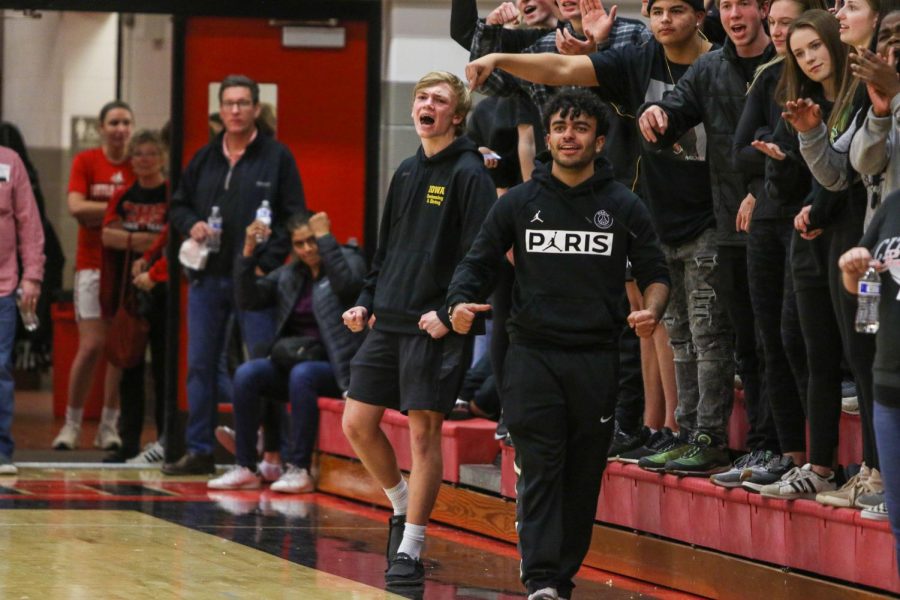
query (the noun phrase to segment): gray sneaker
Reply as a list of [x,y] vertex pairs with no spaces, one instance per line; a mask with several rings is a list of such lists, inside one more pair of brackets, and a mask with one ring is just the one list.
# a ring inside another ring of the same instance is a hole
[[748,478],[752,467],[762,467],[774,457],[774,452],[766,450],[758,450],[741,456],[734,462],[732,468],[726,472],[712,475],[709,479],[713,484],[729,488],[736,488],[741,486],[742,480]]
[[763,486],[772,484],[777,482],[789,471],[795,467],[794,461],[790,456],[773,454],[772,458],[765,464],[752,466],[745,475],[741,483],[741,487],[749,491],[759,493]]
[[17,468],[10,458],[0,453],[0,475],[15,475],[19,472]]
[[883,490],[882,492],[861,495],[856,498],[855,506],[857,508],[865,510],[876,506],[885,502],[885,496]]

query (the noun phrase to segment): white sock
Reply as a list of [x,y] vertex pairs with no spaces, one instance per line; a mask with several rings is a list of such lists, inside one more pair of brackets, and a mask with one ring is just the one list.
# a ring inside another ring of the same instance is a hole
[[407,513],[408,499],[408,486],[406,480],[401,477],[401,481],[395,486],[389,489],[385,488],[384,490],[393,507],[394,515],[404,515]]
[[658,429],[650,428],[648,427],[650,434],[652,435],[658,432],[659,431]]
[[110,426],[114,428],[116,427],[120,412],[119,409],[111,409],[107,407],[103,407],[101,415],[101,423]]
[[74,408],[70,406],[67,406],[66,411],[66,423],[80,428],[83,418],[83,408],[79,409]]
[[425,535],[426,525],[417,525],[406,522],[402,541],[398,549],[398,553],[404,553],[414,559],[419,559],[425,539]]

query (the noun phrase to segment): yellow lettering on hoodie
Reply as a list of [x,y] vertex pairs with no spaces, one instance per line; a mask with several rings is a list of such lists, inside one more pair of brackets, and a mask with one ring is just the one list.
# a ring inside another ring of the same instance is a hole
[[426,197],[426,203],[437,206],[441,206],[445,197],[445,186],[429,185]]

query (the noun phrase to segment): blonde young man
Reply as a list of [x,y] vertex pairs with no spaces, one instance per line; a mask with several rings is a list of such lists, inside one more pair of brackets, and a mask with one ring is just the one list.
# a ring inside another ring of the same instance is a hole
[[[464,82],[448,72],[431,72],[419,80],[414,90],[412,117],[421,145],[416,154],[403,162],[393,176],[383,214],[376,254],[363,290],[355,306],[344,313],[344,321],[352,331],[361,331],[373,317],[374,326],[351,364],[351,379],[343,423],[344,431],[369,473],[381,484],[395,511],[390,521],[386,583],[390,586],[418,586],[424,581],[424,569],[420,558],[427,523],[442,479],[441,432],[443,420],[453,408],[462,379],[470,361],[471,338],[452,333],[444,302],[454,267],[466,253],[496,197],[494,187],[475,144],[462,135],[465,117],[472,104]],[[411,435],[412,467],[408,484],[398,469],[395,453],[379,426],[385,408],[396,408],[408,415]]]

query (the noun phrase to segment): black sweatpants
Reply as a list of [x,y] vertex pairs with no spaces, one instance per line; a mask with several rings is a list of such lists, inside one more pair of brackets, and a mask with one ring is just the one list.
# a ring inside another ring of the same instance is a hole
[[506,421],[520,461],[521,473],[517,485],[517,516],[522,580],[530,593],[545,587],[555,587],[563,597],[570,597],[575,576],[589,548],[602,477],[613,432],[618,378],[618,349],[581,351],[530,347],[511,342],[506,359],[501,397]]
[[[631,327],[626,324],[619,339],[620,375],[617,405],[616,410],[616,420],[623,431],[633,435],[639,433],[643,425],[643,418],[645,403],[641,359],[641,353],[640,340]],[[625,296],[623,303],[626,314],[630,312],[630,304]]]

